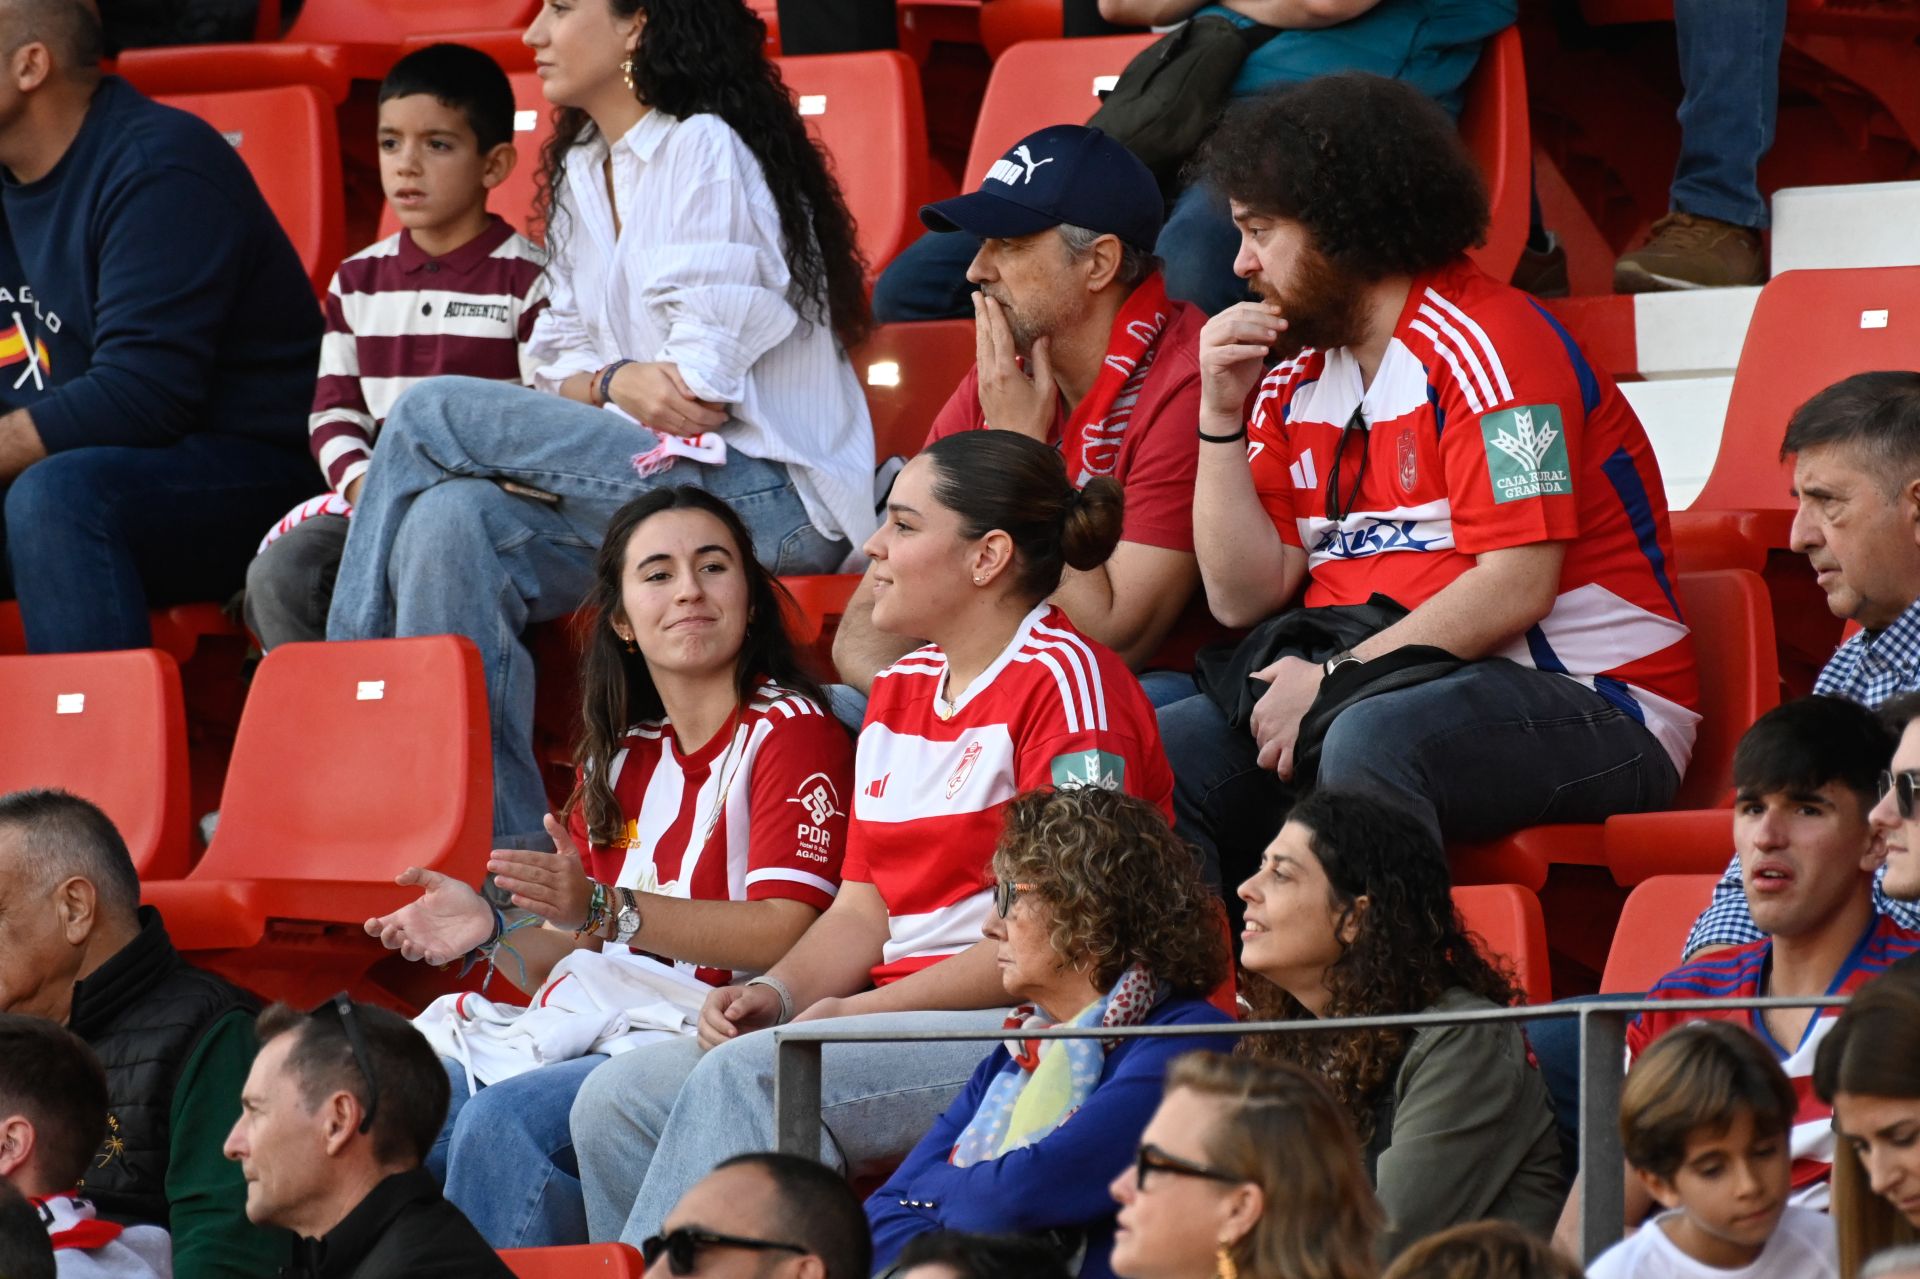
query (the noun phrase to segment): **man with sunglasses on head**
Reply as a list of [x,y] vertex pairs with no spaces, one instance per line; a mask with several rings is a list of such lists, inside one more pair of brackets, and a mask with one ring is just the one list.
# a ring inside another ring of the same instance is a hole
[[356,1004],[343,992],[306,1014],[277,1003],[258,1018],[260,1049],[241,1095],[241,1115],[226,1138],[225,1154],[239,1164],[247,1185],[246,1212],[256,1224],[283,1227],[296,1233],[295,1264],[285,1274],[301,1279],[510,1279],[511,1271],[457,1207],[447,1202],[422,1164],[444,1121],[451,1087],[433,1047],[407,1020],[385,1009]]
[[646,1239],[641,1246],[648,1279],[698,1275],[710,1279],[869,1279],[872,1254],[865,1211],[843,1177],[815,1161],[779,1153],[751,1153],[727,1159],[684,1194],[667,1216],[661,1234]]
[[[1874,876],[1885,853],[1881,837],[1899,819],[1890,802],[1875,803],[1894,737],[1872,712],[1843,698],[1816,696],[1789,701],[1762,716],[1739,741],[1733,763],[1735,798],[1732,829],[1751,915],[1764,933],[1760,940],[1692,960],[1661,978],[1646,995],[1651,1000],[1673,999],[1843,996],[1920,950],[1920,935],[1874,909]],[[1735,1022],[1759,1036],[1795,1083],[1800,1105],[1791,1133],[1793,1204],[1825,1210],[1833,1146],[1830,1109],[1809,1086],[1817,1048],[1840,1011],[1839,1007],[1790,1009],[1653,1012],[1640,1014],[1627,1027],[1629,1061],[1661,1035],[1688,1022],[1708,1018]],[[1637,1224],[1654,1205],[1639,1177],[1626,1177],[1626,1225]],[[1577,1256],[1579,1186],[1577,1182],[1555,1237]],[[1911,857],[1907,854],[1901,879],[1911,878]]]
[[1318,728],[1317,784],[1374,793],[1402,803],[1444,841],[1487,840],[1536,823],[1599,821],[1616,812],[1664,807],[1687,764],[1698,719],[1693,647],[1676,599],[1672,544],[1659,470],[1644,430],[1620,392],[1543,309],[1466,258],[1489,224],[1486,190],[1451,121],[1416,89],[1377,76],[1333,74],[1232,108],[1203,152],[1203,174],[1227,200],[1242,237],[1235,267],[1261,297],[1216,314],[1201,334],[1201,450],[1194,507],[1196,550],[1208,603],[1219,622],[1248,627],[1287,609],[1369,611],[1357,638],[1247,662],[1258,697],[1245,712],[1240,678],[1160,711],[1180,826],[1232,883],[1249,872],[1307,775],[1295,765],[1304,722]]

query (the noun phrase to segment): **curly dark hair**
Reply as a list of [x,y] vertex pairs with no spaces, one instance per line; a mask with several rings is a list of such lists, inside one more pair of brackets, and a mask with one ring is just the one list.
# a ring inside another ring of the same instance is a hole
[[1303,224],[1315,244],[1338,268],[1367,281],[1431,270],[1484,242],[1490,212],[1483,180],[1452,119],[1431,99],[1405,82],[1357,71],[1324,76],[1239,102],[1229,109],[1194,163],[1194,176],[1257,212]]
[[1030,884],[1054,917],[1049,939],[1058,956],[1090,960],[1094,985],[1109,990],[1127,969],[1138,964],[1181,996],[1205,996],[1227,975],[1230,959],[1222,905],[1202,878],[1194,852],[1172,832],[1160,810],[1145,800],[1095,785],[1029,791],[1009,804],[1004,829],[991,865],[1000,880]]
[[737,548],[736,559],[747,579],[749,618],[736,666],[736,688],[744,705],[763,681],[771,681],[826,706],[825,694],[803,667],[786,623],[787,611],[794,604],[779,580],[755,557],[751,533],[728,503],[704,490],[686,485],[655,489],[625,504],[613,515],[595,560],[594,584],[583,607],[586,638],[580,664],[582,731],[576,753],[577,783],[559,814],[563,818],[582,807],[590,842],[604,847],[619,839],[624,818],[609,782],[612,759],[632,724],[664,713],[645,655],[627,649],[611,625],[620,612],[627,546],[633,534],[647,519],[669,510],[701,510],[720,520]]
[[[1286,821],[1303,827],[1328,880],[1332,904],[1341,916],[1335,932],[1354,931],[1323,979],[1331,995],[1325,1017],[1413,1014],[1431,1006],[1448,990],[1459,987],[1501,1006],[1517,1003],[1520,994],[1510,972],[1487,960],[1478,937],[1466,932],[1454,906],[1444,849],[1411,813],[1377,797],[1332,789],[1310,792],[1291,811]],[[1370,1141],[1378,1093],[1396,1071],[1411,1041],[1402,1029],[1246,1037],[1237,1050],[1258,1058],[1292,1062],[1320,1074],[1352,1118],[1363,1142]],[[1305,1019],[1314,1016],[1295,997],[1258,974],[1246,973],[1240,987],[1257,1020]]]
[[[759,163],[778,210],[790,278],[789,298],[804,321],[829,323],[844,348],[855,347],[871,329],[863,260],[856,241],[854,221],[826,157],[808,134],[778,70],[765,54],[766,23],[742,0],[604,0],[615,15],[624,18],[643,12],[646,18],[630,65],[637,99],[680,120],[698,114],[716,115],[736,132]],[[543,146],[534,220],[547,224],[549,244],[557,243],[552,217],[567,158],[590,122],[584,110],[565,106],[554,111],[554,133]]]

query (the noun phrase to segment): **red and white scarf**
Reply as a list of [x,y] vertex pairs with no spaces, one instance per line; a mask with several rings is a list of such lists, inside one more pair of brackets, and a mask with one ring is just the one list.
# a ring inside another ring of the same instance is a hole
[[1069,475],[1077,489],[1096,476],[1111,476],[1115,472],[1122,442],[1142,387],[1157,354],[1157,344],[1172,314],[1162,275],[1156,272],[1135,288],[1118,313],[1110,335],[1108,351],[1094,385],[1073,412],[1062,431],[1061,444]]
[[101,1248],[119,1238],[123,1232],[122,1225],[98,1219],[94,1206],[90,1201],[71,1195],[57,1195],[31,1201],[38,1211],[55,1250],[91,1250]]

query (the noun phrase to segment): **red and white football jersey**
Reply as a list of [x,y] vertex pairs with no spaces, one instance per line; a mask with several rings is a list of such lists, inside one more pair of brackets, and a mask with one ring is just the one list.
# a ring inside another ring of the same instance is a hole
[[1172,776],[1160,741],[1155,714],[1137,680],[1115,653],[1077,632],[1060,609],[1043,603],[1023,619],[1010,644],[953,702],[946,699],[947,661],[941,649],[931,645],[912,652],[876,676],[856,754],[854,800],[845,878],[872,883],[888,905],[890,935],[873,981],[882,985],[966,949],[980,940],[992,898],[991,857],[1002,831],[1004,807],[1018,794],[1040,787],[1097,784],[1149,799],[1171,820]]
[[[575,841],[586,853],[588,873],[601,882],[698,901],[797,899],[824,911],[837,893],[846,846],[848,790],[852,774],[852,741],[836,719],[810,699],[770,683],[762,685],[730,731],[724,728],[696,752],[683,754],[664,719],[642,722],[631,730],[610,765],[612,790],[626,821],[623,847],[588,846],[583,813],[576,808],[569,825]],[[711,984],[726,984],[732,973],[681,963],[677,967]]]
[[[1305,351],[1268,372],[1249,411],[1249,456],[1259,497],[1287,543],[1307,551],[1309,576],[1303,603],[1310,606],[1361,603],[1378,592],[1414,609],[1473,566],[1480,553],[1550,540],[1569,543],[1552,612],[1497,656],[1575,679],[1646,725],[1683,773],[1694,739],[1699,695],[1692,645],[1675,593],[1673,546],[1660,471],[1643,428],[1609,377],[1592,367],[1570,335],[1534,300],[1461,260],[1416,279],[1372,384],[1363,387],[1359,365],[1346,348]],[[1328,519],[1328,492],[1337,478],[1340,520]],[[1343,453],[1339,445],[1349,421],[1357,426]]]

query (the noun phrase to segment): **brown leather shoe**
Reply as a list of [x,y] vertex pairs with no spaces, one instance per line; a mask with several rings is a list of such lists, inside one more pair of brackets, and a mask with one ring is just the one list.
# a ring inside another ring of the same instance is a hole
[[1767,276],[1760,232],[1711,218],[1675,211],[1656,221],[1646,244],[1617,259],[1613,283],[1617,293],[1630,293],[1727,287],[1764,284]]
[[1563,298],[1569,295],[1569,277],[1566,251],[1557,238],[1550,232],[1548,246],[1544,251],[1525,246],[1509,282],[1515,287],[1540,298]]

